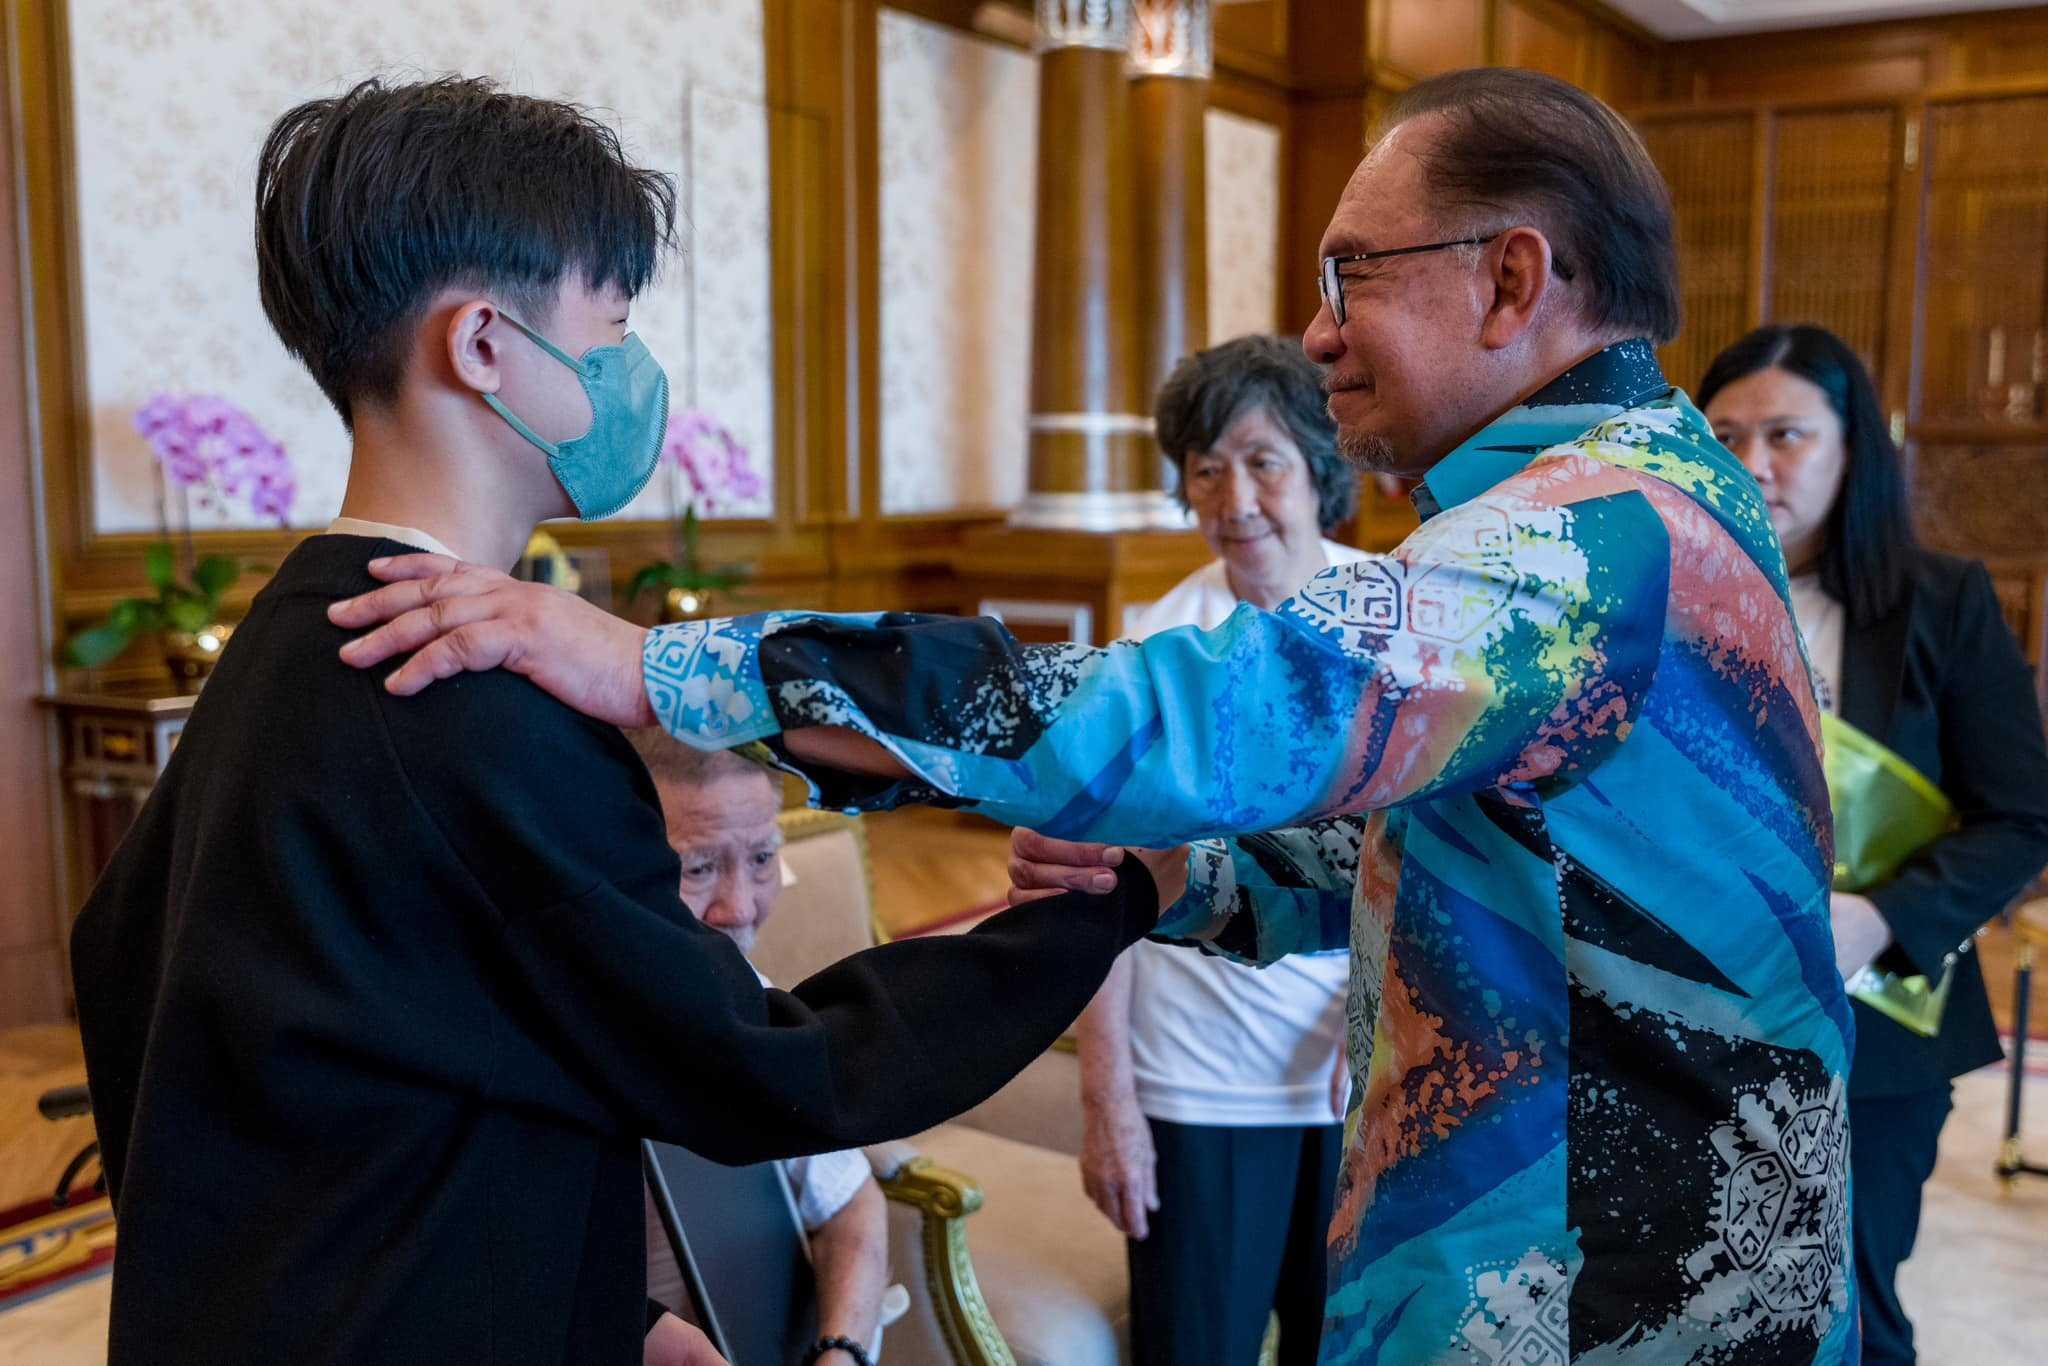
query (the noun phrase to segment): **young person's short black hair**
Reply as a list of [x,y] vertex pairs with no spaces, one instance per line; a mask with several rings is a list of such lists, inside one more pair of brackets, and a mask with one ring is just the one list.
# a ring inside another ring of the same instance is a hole
[[1317,494],[1319,524],[1326,533],[1349,519],[1357,505],[1356,471],[1340,452],[1321,383],[1322,371],[1305,355],[1297,339],[1252,334],[1234,338],[1181,359],[1161,387],[1154,406],[1157,442],[1182,476],[1176,482],[1176,496],[1186,508],[1185,467],[1189,455],[1212,448],[1239,416],[1261,407],[1285,427],[1305,459]]
[[1904,476],[1872,378],[1852,348],[1826,328],[1812,325],[1770,325],[1754,330],[1721,351],[1701,380],[1696,402],[1703,410],[1726,385],[1768,369],[1781,369],[1820,387],[1842,424],[1846,458],[1842,485],[1828,514],[1818,569],[1823,590],[1844,606],[1850,624],[1863,627],[1893,610],[1905,590],[1909,557],[1914,538]]
[[677,194],[669,176],[630,164],[613,129],[574,105],[506,93],[489,80],[451,77],[407,85],[367,79],[339,97],[307,101],[283,115],[272,128],[257,162],[255,238],[260,294],[266,315],[288,351],[303,362],[351,430],[355,403],[395,400],[408,358],[411,329],[438,291],[456,284],[491,291],[537,326],[545,325],[564,279],[579,277],[595,290],[615,286],[633,297],[649,284],[674,236]]
[[1498,215],[1519,213],[1548,236],[1560,274],[1575,283],[1587,322],[1619,333],[1667,343],[1680,330],[1681,304],[1670,192],[1638,134],[1604,102],[1565,81],[1531,70],[1474,67],[1420,81],[1396,99],[1381,124],[1386,129],[1427,114],[1443,116],[1443,135],[1419,151],[1429,191],[1442,211],[1485,215],[1484,220],[1458,221],[1457,232],[1486,232],[1503,225]]

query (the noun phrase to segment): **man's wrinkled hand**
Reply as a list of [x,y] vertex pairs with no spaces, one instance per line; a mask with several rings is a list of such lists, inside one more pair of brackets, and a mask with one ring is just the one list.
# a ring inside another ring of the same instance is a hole
[[1106,1101],[1083,1097],[1083,1137],[1080,1164],[1084,1189],[1092,1203],[1128,1238],[1142,1241],[1149,1235],[1148,1215],[1159,1208],[1156,1179],[1156,1156],[1149,1124],[1138,1106],[1134,1092],[1125,1091]]
[[329,620],[345,629],[377,628],[343,646],[340,657],[351,666],[367,668],[408,652],[412,656],[386,680],[386,689],[397,696],[412,696],[433,682],[463,672],[502,668],[525,677],[562,702],[587,716],[624,727],[652,725],[655,719],[642,682],[641,654],[647,631],[558,588],[514,579],[502,572],[428,553],[372,560],[368,571],[386,586],[329,606]]
[[1011,856],[1008,868],[1011,884],[1007,897],[1011,905],[1071,890],[1103,895],[1115,889],[1115,870],[1127,854],[1140,860],[1150,873],[1157,888],[1160,910],[1170,907],[1185,891],[1188,847],[1184,845],[1166,849],[1150,849],[1061,840],[1023,829],[1013,830]]

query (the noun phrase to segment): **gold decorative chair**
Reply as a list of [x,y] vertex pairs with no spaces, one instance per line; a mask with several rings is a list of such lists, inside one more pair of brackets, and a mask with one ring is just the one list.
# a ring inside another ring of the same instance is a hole
[[2048,949],[2048,896],[2027,901],[2013,911],[2011,921],[2017,944],[2017,959],[2015,1001],[2015,1035],[2011,1052],[2005,1133],[1996,1168],[1997,1176],[2008,1185],[2017,1175],[2048,1176],[2048,1167],[2026,1161],[2021,1152],[2020,1125],[2028,1041],[2030,996],[2036,953]]
[[[1128,1287],[1122,1238],[1086,1201],[1075,1161],[1080,1132],[1076,1059],[1057,1049],[1041,1057],[1004,1091],[958,1120],[901,1143],[879,1145],[867,1152],[889,1204],[892,1277],[911,1291],[911,1310],[888,1330],[885,1351],[890,1366],[1116,1366],[1126,1357]],[[864,830],[858,821],[828,812],[784,812],[784,859],[795,879],[757,942],[754,959],[771,980],[789,984],[883,937],[875,922]]]

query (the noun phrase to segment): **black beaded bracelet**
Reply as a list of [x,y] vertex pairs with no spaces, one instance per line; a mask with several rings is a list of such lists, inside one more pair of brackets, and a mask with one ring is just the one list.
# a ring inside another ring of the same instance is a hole
[[819,1339],[805,1353],[801,1366],[815,1366],[819,1359],[827,1353],[836,1350],[844,1351],[852,1357],[857,1366],[874,1366],[863,1347],[845,1336],[832,1336]]

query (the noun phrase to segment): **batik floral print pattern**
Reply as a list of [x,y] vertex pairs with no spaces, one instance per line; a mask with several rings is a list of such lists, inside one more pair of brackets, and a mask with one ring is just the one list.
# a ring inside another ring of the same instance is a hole
[[1251,962],[1348,944],[1353,962],[1347,1028],[1355,1086],[1331,1238],[1324,1363],[1845,1361],[1855,1354],[1840,1097],[1853,1028],[1828,946],[1830,833],[1810,678],[1790,614],[1784,563],[1756,488],[1685,397],[1664,385],[1646,344],[1626,343],[1591,359],[1445,457],[1417,491],[1423,526],[1392,553],[1327,571],[1280,608],[1099,649],[1021,646],[990,621],[784,613],[653,633],[645,667],[662,723],[692,743],[726,746],[800,725],[847,725],[887,746],[914,776],[894,784],[807,772],[816,801],[860,810],[934,799],[1065,837],[1161,846],[1191,840],[1189,892],[1161,918],[1160,934]]

